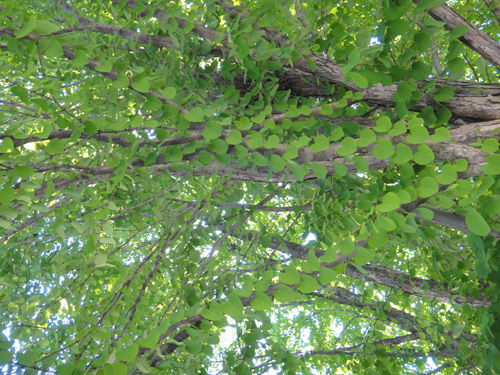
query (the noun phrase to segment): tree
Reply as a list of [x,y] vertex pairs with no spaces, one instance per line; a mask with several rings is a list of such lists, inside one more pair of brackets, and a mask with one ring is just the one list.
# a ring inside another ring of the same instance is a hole
[[0,119],[1,324],[0,365],[5,373],[44,374],[272,374],[361,373],[366,374],[497,373],[500,342],[498,287],[500,276],[500,157],[499,152],[500,88],[498,84],[500,9],[495,1],[429,0],[258,1],[239,3],[220,0],[180,2],[121,0],[82,1],[3,1],[0,7]]

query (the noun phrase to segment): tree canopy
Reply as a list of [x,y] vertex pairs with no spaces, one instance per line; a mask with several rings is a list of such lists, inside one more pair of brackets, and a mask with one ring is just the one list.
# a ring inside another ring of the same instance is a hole
[[462,0],[339,0],[171,1],[109,0],[3,0],[0,7],[0,367],[4,373],[75,375],[80,374],[454,374],[499,373],[500,305],[498,301],[500,274],[500,105],[499,64],[500,8],[496,1]]

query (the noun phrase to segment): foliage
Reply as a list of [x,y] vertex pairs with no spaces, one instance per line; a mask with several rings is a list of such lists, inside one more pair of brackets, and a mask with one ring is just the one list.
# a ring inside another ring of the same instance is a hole
[[214,0],[182,2],[120,0],[74,1],[4,0],[0,6],[0,257],[0,365],[5,373],[44,374],[312,374],[321,373],[414,374],[496,373],[499,367],[500,313],[498,298],[500,239],[500,105],[497,67],[500,63],[499,28],[500,10],[493,1],[456,1],[432,0],[328,1],[324,0],[231,2]]

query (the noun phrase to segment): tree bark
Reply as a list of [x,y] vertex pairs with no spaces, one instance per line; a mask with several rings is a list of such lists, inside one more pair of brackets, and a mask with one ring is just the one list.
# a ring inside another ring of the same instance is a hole
[[[500,65],[500,44],[492,38],[483,32],[479,30],[467,21],[459,14],[447,5],[446,4],[436,8],[428,9],[427,12],[430,16],[437,20],[445,23],[445,28],[450,31],[459,26],[464,25],[469,27],[469,31],[459,38],[466,45],[487,60],[496,65]],[[415,4],[419,2],[418,0],[414,0]]]

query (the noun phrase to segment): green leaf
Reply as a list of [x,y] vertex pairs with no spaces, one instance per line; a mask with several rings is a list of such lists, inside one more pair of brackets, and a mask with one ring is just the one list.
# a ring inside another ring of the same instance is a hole
[[29,166],[22,166],[16,165],[14,168],[18,176],[22,179],[26,179],[30,177],[34,174],[34,170],[33,167]]
[[384,116],[377,119],[376,124],[376,126],[372,129],[378,132],[382,133],[386,132],[390,130],[392,126],[392,123],[389,117],[385,116]]
[[309,169],[305,166],[301,166],[294,162],[289,160],[287,163],[288,168],[291,170],[294,176],[298,181],[302,181],[307,174],[309,173]]
[[301,275],[301,282],[299,286],[299,290],[303,293],[311,293],[315,291],[320,287],[316,279],[309,275],[305,274]]
[[232,130],[230,134],[225,140],[228,144],[233,145],[239,144],[242,143],[243,139],[240,131],[236,130]]
[[374,258],[374,254],[367,248],[363,247],[356,247],[356,254],[354,258],[355,263],[359,266],[361,266],[371,262]]
[[332,282],[337,278],[338,274],[338,273],[333,270],[329,268],[324,267],[320,267],[320,271],[319,281],[323,284],[328,284]]
[[275,292],[274,296],[277,301],[281,303],[285,303],[294,302],[300,299],[300,294],[296,293],[293,289],[286,285],[280,284],[277,287],[278,290]]
[[48,48],[43,52],[44,55],[50,57],[60,57],[65,54],[61,46],[57,40],[51,40],[51,41]]
[[417,49],[421,52],[425,52],[431,46],[432,42],[431,38],[430,37],[426,32],[422,31],[417,33],[414,36],[414,44]]
[[413,158],[414,158],[415,163],[419,164],[420,165],[426,165],[432,163],[434,160],[434,155],[432,151],[429,146],[422,144],[418,146],[418,152],[414,154]]
[[397,121],[393,126],[391,130],[388,132],[390,136],[395,136],[406,133],[407,130],[406,127],[405,123],[402,121]]
[[307,264],[307,268],[304,267],[304,263],[302,266],[303,271],[310,273],[311,272],[319,271],[320,265],[319,259],[316,257],[315,252],[312,248],[308,254],[307,261],[306,266]]
[[490,233],[491,229],[488,223],[481,214],[474,209],[470,207],[467,208],[468,211],[465,216],[465,220],[467,225],[471,232],[479,236],[485,236]]
[[417,208],[417,209],[422,217],[427,220],[433,220],[434,216],[434,212],[428,208],[422,207]]
[[240,298],[237,293],[234,292],[229,294],[227,299],[229,303],[233,306],[234,310],[239,314],[243,314],[243,305]]
[[392,37],[394,37],[404,35],[407,33],[410,27],[410,22],[406,20],[400,19],[396,19],[388,23],[389,27],[389,32]]
[[404,204],[409,203],[412,201],[412,198],[410,194],[405,190],[400,190],[396,192],[400,200],[400,204]]
[[452,88],[444,86],[445,87],[440,87],[437,91],[433,96],[434,100],[438,102],[442,102],[447,101],[453,98],[454,94],[454,90]]
[[48,144],[46,145],[44,149],[49,155],[53,155],[61,153],[64,151],[66,144],[63,140],[56,138],[51,140],[50,140]]
[[22,353],[18,353],[17,356],[17,362],[22,365],[27,366],[31,366],[38,360],[39,356],[36,351],[29,350]]
[[57,369],[56,374],[59,375],[72,375],[74,370],[74,364],[70,363],[66,363],[68,364],[65,364],[57,366]]
[[442,195],[438,197],[438,200],[441,207],[445,209],[448,209],[454,206],[455,205],[455,201],[454,201],[450,198]]
[[[76,50],[78,51],[75,51],[75,55],[74,59],[70,62],[70,65],[75,68],[80,68],[88,64],[89,60],[87,56],[84,51],[80,50]],[[123,74],[122,75],[118,75],[120,76],[120,80],[123,80],[123,77],[125,77],[125,82],[126,82],[125,86],[124,86],[120,88],[127,87],[129,83],[129,82],[128,78]],[[114,82],[118,81],[118,76],[116,81]]]
[[308,163],[307,165],[313,172],[315,176],[319,179],[325,179],[327,175],[328,171],[325,166],[321,165],[323,164],[313,163]]
[[233,303],[229,301],[223,301],[222,304],[224,314],[228,315],[229,316],[237,321],[241,321],[244,317],[243,312],[243,306],[239,297],[236,296],[236,298],[233,302],[235,303]]
[[0,153],[5,153],[10,152],[14,150],[14,144],[11,138],[7,137],[0,140]]
[[481,147],[481,150],[486,153],[492,153],[496,152],[499,148],[499,143],[497,139],[493,138],[487,138],[483,143]]
[[339,244],[340,248],[340,253],[343,255],[348,255],[352,253],[355,249],[355,244],[351,237],[347,236],[341,240]]
[[305,116],[309,116],[310,114],[311,109],[310,107],[306,105],[301,105],[299,109],[299,113]]
[[433,177],[427,176],[418,181],[417,193],[419,197],[423,198],[427,198],[433,195],[438,192],[438,185],[436,181]]
[[298,147],[303,147],[308,145],[310,140],[310,138],[306,136],[301,136],[295,143],[294,145]]
[[413,159],[413,153],[410,147],[402,143],[398,143],[396,146],[396,151],[395,155],[392,156],[392,160],[398,165],[402,165],[408,162]]
[[270,60],[266,61],[266,68],[271,71],[280,71],[283,67],[283,65],[278,61],[277,61]]
[[469,26],[465,25],[460,25],[456,27],[448,33],[448,39],[451,41],[457,39],[466,34],[469,30]]
[[[106,61],[100,64],[101,65],[96,66],[95,70],[99,72],[110,73],[113,67],[111,62],[110,61]],[[147,87],[146,91],[140,91],[142,90],[136,87],[140,87],[145,84],[142,80],[137,81],[132,83],[132,87],[137,90],[137,91],[146,93],[149,92],[149,81],[144,78],[142,79],[146,81]]]
[[3,366],[12,361],[13,355],[12,353],[5,350],[0,350],[0,366]]
[[494,195],[486,199],[486,200],[483,205],[482,204],[484,210],[487,214],[494,215],[500,213],[500,195]]
[[97,128],[97,127],[93,122],[89,121],[85,121],[84,124],[84,133],[88,135],[92,135],[96,133],[98,129]]
[[[436,121],[436,125],[444,125],[448,124],[449,120],[451,119],[452,115],[451,111],[446,107],[444,106],[440,106],[436,111],[437,118]],[[448,139],[449,138],[445,139],[448,140]]]
[[399,208],[400,206],[400,200],[398,195],[392,192],[387,192],[382,199],[382,203],[376,206],[376,210],[379,212],[388,212],[393,211]]
[[381,230],[385,232],[389,232],[394,230],[397,226],[395,222],[391,219],[386,216],[378,215],[376,221],[375,220],[375,225]]
[[[462,172],[466,171],[468,167],[468,163],[466,159],[456,159],[455,162],[454,167],[457,172]],[[488,161],[488,158],[487,159]]]
[[286,163],[284,159],[277,155],[273,154],[270,158],[269,160],[269,164],[275,171],[279,171],[283,170],[286,165]]
[[350,73],[350,76],[352,80],[359,88],[364,89],[368,87],[368,79],[362,75],[358,73],[352,72],[354,73]]
[[378,146],[373,149],[373,153],[377,159],[383,160],[384,159],[391,157],[394,153],[394,147],[393,145],[388,139],[384,138],[379,138],[376,142]]
[[292,145],[291,145],[287,147],[287,150],[283,156],[284,159],[286,160],[290,160],[298,157],[298,150],[296,146]]
[[22,38],[30,34],[35,29],[37,22],[35,15],[31,15],[28,20],[28,21],[23,23],[21,29],[15,31],[14,34],[16,38]]
[[208,320],[217,321],[219,321],[223,319],[223,310],[221,304],[216,302],[211,302],[208,308],[204,309],[202,313],[203,317]]
[[195,355],[200,353],[203,347],[203,343],[195,341],[193,342],[188,342],[186,345],[186,351],[190,354],[191,354]]
[[13,94],[20,98],[23,103],[28,104],[29,104],[29,93],[27,89],[23,87],[19,86],[12,86],[10,89]]
[[285,273],[281,273],[279,274],[279,278],[280,282],[291,285],[298,284],[300,281],[300,275],[295,266],[293,265],[289,265],[291,266],[286,267],[286,271]]
[[222,133],[222,127],[219,122],[215,121],[209,121],[206,123],[206,127],[202,130],[203,137],[208,140],[215,139],[220,137]]
[[342,66],[341,72],[345,74],[346,73],[348,72],[358,64],[361,55],[357,49],[355,49],[349,54],[348,58],[348,62],[343,68]]
[[399,83],[397,88],[397,92],[393,94],[393,97],[396,102],[403,102],[403,103],[407,101],[411,98],[412,94],[412,89],[409,83],[404,81],[403,81]]
[[[223,155],[227,153],[229,145],[225,142],[220,139],[215,139],[211,140],[209,145],[208,147],[209,151],[214,152],[219,155]],[[260,156],[264,159],[263,162],[262,166],[268,165],[267,164],[267,159],[266,159],[262,157],[263,156],[255,152],[255,156],[258,154]],[[181,154],[183,153],[177,153],[177,155]]]
[[132,81],[131,86],[133,89],[141,93],[149,93],[150,87],[149,80],[145,77],[144,77],[134,81]]
[[347,156],[352,154],[357,151],[356,142],[352,137],[345,137],[341,142],[341,146],[337,151],[338,155],[343,156]]
[[254,149],[258,149],[258,148],[262,147],[263,143],[262,134],[260,133],[254,133],[248,136],[247,146]]
[[333,129],[330,136],[330,140],[335,141],[336,141],[343,137],[344,135],[344,130],[340,127],[338,127]]
[[276,135],[270,135],[264,143],[264,147],[270,149],[275,148],[279,145],[280,141],[279,137]]
[[324,135],[323,136],[322,134],[315,137],[314,138],[314,142],[310,147],[311,151],[314,152],[318,152],[322,151],[327,150],[329,146],[329,142],[328,138]]
[[352,157],[354,164],[355,168],[360,172],[365,173],[369,171],[369,164],[365,158],[361,156],[354,156]]
[[416,11],[420,12],[427,9],[429,9],[436,8],[446,3],[446,0],[420,0],[418,3]]
[[420,81],[426,79],[430,76],[432,72],[429,66],[421,61],[417,61],[412,64],[412,65],[410,73],[410,76],[416,80]]
[[0,204],[0,215],[10,219],[15,219],[19,214],[20,213],[13,208],[2,204],[1,206]]
[[250,297],[253,291],[253,284],[252,284],[249,282],[245,282],[242,287],[242,289],[239,289],[234,292],[239,296],[244,297]]
[[11,229],[11,225],[9,221],[5,220],[0,218],[0,227],[1,227],[7,230]]
[[450,133],[448,129],[444,127],[440,127],[435,130],[435,134],[431,135],[431,140],[435,142],[444,142],[449,140],[450,138]]
[[376,140],[376,136],[372,129],[363,129],[360,133],[360,137],[357,141],[357,146],[360,147],[365,147],[375,142]]
[[104,375],[127,375],[128,369],[128,368],[125,364],[120,362],[116,362],[111,365],[107,363],[104,367]]
[[60,30],[60,26],[52,22],[45,20],[36,20],[36,25],[34,31],[39,34],[50,34]]
[[196,108],[191,109],[189,113],[185,114],[184,117],[187,121],[192,122],[202,122],[204,119],[204,114],[202,109],[198,107],[194,107]]
[[175,98],[174,97],[177,95],[177,90],[173,87],[167,87],[163,89],[161,89],[159,90],[160,94],[165,97],[165,98],[170,100]]
[[[388,236],[386,232],[382,230],[382,231],[371,234],[373,235],[367,239],[370,248],[374,248],[375,249],[383,246],[387,244]],[[385,223],[388,227],[389,228],[395,223],[391,220],[392,223]],[[384,223],[380,225],[384,226]]]
[[122,361],[127,362],[133,362],[137,356],[139,349],[139,345],[135,343],[130,344],[126,349],[123,349],[117,352],[117,358]]
[[332,162],[332,164],[334,168],[334,172],[336,176],[343,177],[347,174],[348,170],[347,166],[338,162]]
[[294,105],[290,107],[289,107],[287,111],[285,113],[286,116],[291,118],[296,117],[299,115],[299,112],[296,106]]
[[418,144],[426,142],[429,138],[429,134],[426,128],[421,124],[414,124],[414,125],[410,127],[410,123],[408,125],[411,135],[406,136],[408,143],[413,144]]
[[255,310],[259,311],[263,311],[267,310],[272,307],[273,303],[269,296],[262,292],[255,292],[255,296],[253,300],[251,301],[251,305]]
[[441,173],[436,174],[436,179],[439,183],[443,185],[447,185],[453,183],[457,178],[457,173],[454,167],[449,164],[445,164],[439,168]]
[[498,154],[494,154],[490,155],[486,158],[487,164],[482,166],[482,168],[483,172],[487,175],[496,175],[500,174],[500,155]]
[[324,116],[329,116],[333,114],[333,110],[332,107],[326,104],[323,104],[321,107],[320,114]]

